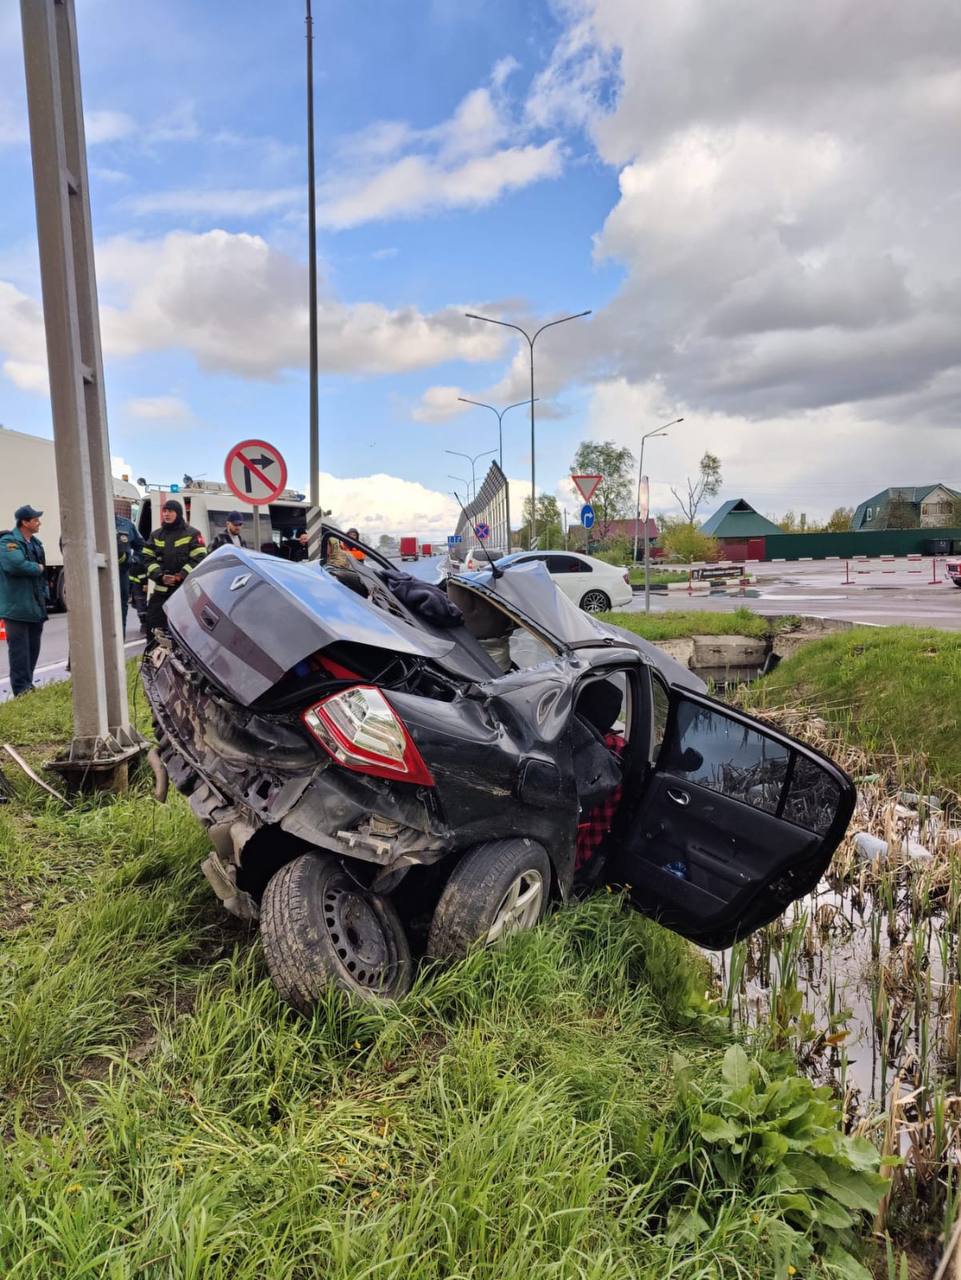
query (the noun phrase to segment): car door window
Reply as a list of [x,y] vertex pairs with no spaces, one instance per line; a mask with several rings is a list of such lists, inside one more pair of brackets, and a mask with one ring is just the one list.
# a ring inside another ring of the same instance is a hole
[[656,762],[665,737],[670,707],[669,694],[665,683],[653,672],[651,676],[652,694],[651,753],[650,758],[652,762]]
[[565,574],[585,572],[588,568],[574,557],[562,555],[549,555],[544,557],[548,570],[552,574]]
[[830,829],[840,802],[841,792],[837,782],[813,761],[799,756],[791,775],[781,814],[787,820],[823,836]]
[[678,706],[674,732],[663,767],[674,776],[710,789],[772,814],[777,812],[791,757],[790,749],[785,745],[709,707],[685,701]]

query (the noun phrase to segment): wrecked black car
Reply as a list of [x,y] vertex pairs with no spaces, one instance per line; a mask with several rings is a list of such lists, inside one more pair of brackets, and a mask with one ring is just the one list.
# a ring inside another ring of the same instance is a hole
[[[704,947],[723,948],[759,927],[816,884],[847,827],[855,801],[851,781],[829,758],[706,695],[703,683],[654,646],[581,611],[558,590],[541,564],[529,563],[452,579],[444,591],[401,574],[388,560],[331,530],[325,539],[326,563],[292,563],[238,548],[222,548],[202,561],[166,607],[170,632],[145,659],[143,674],[164,766],[210,834],[212,849],[202,869],[228,911],[259,922],[269,971],[279,991],[296,1008],[308,1010],[330,983],[363,996],[397,997],[412,981],[412,954],[448,958],[537,923],[550,903],[605,883],[622,886],[634,907]],[[365,559],[347,558],[352,544]]]

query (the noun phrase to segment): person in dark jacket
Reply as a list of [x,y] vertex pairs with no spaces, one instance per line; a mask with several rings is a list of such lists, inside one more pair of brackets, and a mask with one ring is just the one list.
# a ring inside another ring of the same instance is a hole
[[132,559],[129,573],[130,589],[130,597],[138,616],[142,635],[146,635],[147,583],[148,582],[145,562],[141,551],[139,555]]
[[187,575],[208,552],[200,531],[185,522],[181,502],[170,498],[161,509],[162,525],[152,532],[144,548],[143,554],[151,589],[147,610],[148,649],[156,642],[155,635],[156,631],[166,631],[165,603],[185,579]]
[[115,526],[117,542],[118,566],[121,603],[122,632],[125,636],[127,614],[131,591],[132,574],[134,566],[140,560],[144,547],[143,539],[133,522],[124,516],[115,513]]
[[23,505],[14,514],[15,528],[0,533],[0,615],[6,626],[11,687],[15,697],[32,689],[34,673],[40,651],[43,626],[47,618],[47,590],[45,555],[42,543],[36,536],[40,527],[42,512],[29,505]]
[[209,549],[211,553],[223,545],[231,545],[243,548],[248,546],[241,534],[241,529],[244,522],[244,517],[240,512],[229,512],[226,518],[226,527],[225,532],[218,534],[211,542]]

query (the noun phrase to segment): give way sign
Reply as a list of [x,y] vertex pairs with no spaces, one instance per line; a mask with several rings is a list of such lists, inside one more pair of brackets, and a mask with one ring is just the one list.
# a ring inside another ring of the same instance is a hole
[[603,478],[601,474],[572,474],[571,479],[581,496],[585,504],[590,504],[593,495]]
[[233,446],[227,456],[225,464],[225,477],[227,485],[238,499],[253,505],[262,505],[274,501],[286,487],[287,469],[284,458],[275,446],[260,440],[247,440]]

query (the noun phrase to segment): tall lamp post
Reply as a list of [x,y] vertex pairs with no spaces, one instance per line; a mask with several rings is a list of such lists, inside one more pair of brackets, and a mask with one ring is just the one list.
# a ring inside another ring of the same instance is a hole
[[[317,253],[314,136],[313,59],[313,32],[311,0],[306,0],[307,157],[308,173],[308,269],[309,369],[309,497],[311,506],[316,508],[320,506],[319,487],[319,420],[318,361]],[[317,555],[319,551],[320,532],[318,528]]]
[[[668,428],[684,421],[681,417],[652,430],[642,435],[640,452],[637,489],[635,534],[634,543],[634,561],[637,561],[638,533],[640,522],[640,497],[643,469],[644,446],[647,439],[666,435]],[[645,612],[650,612],[649,553],[649,507],[644,522],[644,580]]]
[[498,410],[492,405],[464,397],[458,397],[458,401],[480,407],[488,409],[496,415],[498,420],[499,442],[498,450],[499,466],[503,471],[503,455],[502,422],[503,417],[509,410],[528,404],[526,400],[509,405],[502,410]]
[[530,353],[530,402],[531,438],[531,517],[530,548],[534,550],[536,543],[536,487],[535,456],[534,365],[534,345],[539,335],[547,329],[574,319],[586,317],[591,314],[591,309],[579,312],[542,325],[532,336],[522,327],[512,323],[471,313],[465,313],[465,317],[510,328],[518,332],[528,341]]
[[452,456],[458,456],[463,458],[470,462],[472,475],[472,489],[473,495],[471,500],[476,499],[476,476],[475,465],[477,460],[485,456],[491,455],[497,452],[496,450],[483,451],[477,455],[471,456],[457,451],[445,450],[446,453]]

